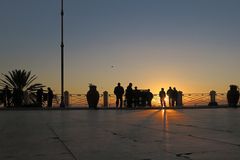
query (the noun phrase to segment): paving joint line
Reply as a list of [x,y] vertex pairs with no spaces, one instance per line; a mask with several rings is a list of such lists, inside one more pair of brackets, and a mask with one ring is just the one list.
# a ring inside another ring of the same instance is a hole
[[56,132],[51,126],[47,124],[48,127],[55,136],[57,140],[58,138],[58,140],[64,147],[74,159],[75,160],[79,160],[77,158],[71,150],[64,142],[59,136]]

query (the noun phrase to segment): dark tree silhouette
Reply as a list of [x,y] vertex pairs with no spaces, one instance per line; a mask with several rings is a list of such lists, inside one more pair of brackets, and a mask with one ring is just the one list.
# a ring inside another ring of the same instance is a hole
[[41,88],[46,87],[39,83],[32,84],[35,79],[36,81],[37,77],[36,75],[31,75],[31,71],[21,70],[16,70],[18,69],[10,71],[9,70],[8,74],[2,74],[3,76],[4,77],[0,79],[0,86],[3,87],[8,86],[11,91],[16,90],[16,89],[22,92],[23,93],[22,98],[22,104],[25,105],[31,104],[36,102],[36,91]]

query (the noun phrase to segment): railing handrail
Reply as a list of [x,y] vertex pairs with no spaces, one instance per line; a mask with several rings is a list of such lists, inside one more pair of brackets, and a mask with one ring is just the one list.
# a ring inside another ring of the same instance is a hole
[[[183,93],[182,96],[182,100],[183,106],[197,106],[208,105],[210,101],[210,93],[205,93]],[[69,102],[70,106],[87,106],[87,101],[86,94],[84,93],[69,93]],[[217,101],[219,105],[226,105],[227,103],[227,99],[226,97],[227,93],[222,92],[220,93],[216,93],[216,101]],[[108,102],[109,106],[114,107],[115,105],[115,101],[116,101],[114,93],[110,93],[109,95],[108,93]],[[154,93],[153,96],[152,104],[155,106],[160,106],[160,98],[158,93]],[[104,96],[102,92],[100,95],[99,104],[99,106],[103,106],[104,102]],[[59,102],[60,94],[55,94],[56,96],[56,100],[57,104]],[[168,97],[166,97],[166,103],[170,103],[168,101]],[[124,98],[125,100],[125,95]]]

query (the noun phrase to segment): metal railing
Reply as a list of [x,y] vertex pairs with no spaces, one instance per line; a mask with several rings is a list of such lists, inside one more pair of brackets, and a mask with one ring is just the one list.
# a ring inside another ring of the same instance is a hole
[[[210,97],[209,93],[186,93],[182,95],[182,100],[184,108],[185,107],[195,107],[206,106],[208,105],[210,101]],[[69,94],[69,103],[68,107],[80,107],[84,108],[88,107],[86,96],[86,94]],[[219,106],[227,105],[227,102],[226,93],[217,93],[216,96],[216,102],[217,102]],[[108,107],[110,108],[114,108],[116,99],[114,94],[109,94],[108,97]],[[159,94],[154,94],[154,96],[152,100],[152,106],[155,107],[160,107],[160,99],[158,95]],[[60,100],[61,96],[58,94],[56,95],[55,95],[53,103],[54,103],[54,107],[59,107],[61,99]],[[99,100],[98,107],[104,107],[103,98],[103,94],[100,94],[100,98]],[[167,107],[169,103],[168,98],[168,97],[166,97],[166,101]]]
[[[208,105],[210,101],[210,97],[209,93],[185,93],[187,94],[183,94],[183,105],[187,107],[188,106],[204,106]],[[226,93],[217,93],[216,96],[216,101],[220,106],[223,105],[227,105],[227,97]]]

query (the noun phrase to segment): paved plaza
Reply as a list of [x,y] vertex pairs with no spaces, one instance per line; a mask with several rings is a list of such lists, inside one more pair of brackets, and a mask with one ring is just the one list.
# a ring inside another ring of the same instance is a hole
[[10,111],[4,110],[0,111],[0,160],[6,160],[95,160],[150,160],[177,159],[182,160],[189,159],[196,160],[209,159],[213,160],[240,159],[240,109],[226,108],[219,109],[194,109],[162,110],[50,110]]

